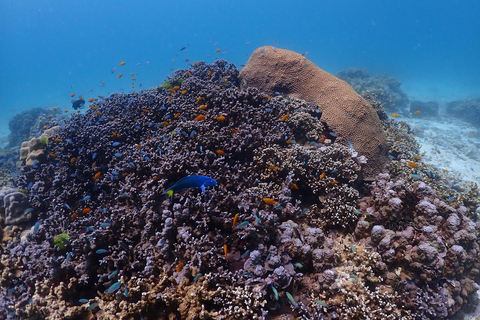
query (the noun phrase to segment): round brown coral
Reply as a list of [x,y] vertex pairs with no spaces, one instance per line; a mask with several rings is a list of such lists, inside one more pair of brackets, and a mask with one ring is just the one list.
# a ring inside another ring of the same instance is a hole
[[287,50],[269,47],[262,47],[255,50],[244,68],[240,73],[242,87],[253,86],[270,93],[278,91],[304,100],[317,103],[322,111],[321,119],[327,124],[338,137],[339,141],[346,145],[351,143],[358,152],[369,159],[364,169],[364,177],[368,179],[381,172],[387,160],[386,153],[386,137],[377,114],[372,106],[353,90],[349,84],[322,70],[300,54]]

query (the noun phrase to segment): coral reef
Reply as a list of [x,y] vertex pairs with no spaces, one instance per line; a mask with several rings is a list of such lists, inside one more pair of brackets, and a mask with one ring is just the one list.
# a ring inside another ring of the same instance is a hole
[[337,77],[347,82],[352,86],[354,90],[363,95],[366,91],[376,95],[378,99],[382,102],[383,107],[389,112],[397,112],[401,109],[408,110],[409,100],[407,95],[401,88],[401,83],[394,77],[382,74],[371,77],[366,68],[361,69],[355,68],[351,68],[344,70],[337,73]]
[[[161,87],[125,94],[115,94],[95,102],[84,115],[75,115],[57,129],[43,146],[46,159],[31,166],[25,165],[14,179],[15,186],[24,190],[38,220],[32,228],[2,225],[3,237],[0,265],[0,317],[10,319],[61,319],[65,318],[138,319],[294,319],[437,319],[450,317],[463,307],[477,287],[479,224],[474,221],[475,203],[470,201],[478,188],[464,199],[441,188],[441,179],[429,175],[421,161],[409,154],[415,145],[399,146],[389,142],[390,154],[395,156],[386,173],[378,175],[372,183],[361,181],[361,172],[366,160],[353,146],[345,145],[335,138],[318,105],[280,94],[270,95],[255,88],[239,88],[238,68],[219,59],[214,64],[194,63],[189,69],[176,71]],[[162,193],[180,179],[190,175],[207,175],[219,183],[203,191],[192,188],[173,194],[173,199]],[[378,113],[389,137],[399,133],[409,141],[410,135],[403,125],[385,118],[381,103],[368,96]],[[453,196],[456,200],[448,202],[444,198]]]
[[480,127],[480,98],[469,98],[471,99],[466,99],[449,102],[446,106],[446,113],[452,116],[456,117],[472,124],[476,126],[476,127]]
[[[38,165],[45,162],[47,159],[44,149],[49,142],[49,138],[58,130],[59,126],[54,126],[42,132],[44,133],[39,137],[35,137],[27,141],[22,142],[20,150],[20,160],[22,164],[29,166]],[[51,157],[53,156],[49,155]]]
[[368,161],[364,169],[364,177],[368,179],[373,178],[375,174],[380,173],[387,161],[386,154],[387,149],[384,132],[375,110],[345,82],[319,68],[303,56],[291,51],[269,47],[262,47],[255,50],[245,66],[240,73],[242,87],[252,86],[272,94],[278,92],[318,104],[322,119],[338,141],[346,146],[352,145],[362,155],[366,156]]
[[18,224],[30,221],[33,217],[32,210],[29,203],[26,195],[18,190],[16,189],[8,188],[0,189],[0,221],[4,221],[5,224],[9,225],[14,224]]
[[8,147],[14,147],[20,145],[22,141],[31,136],[31,129],[35,127],[38,119],[42,114],[46,113],[46,110],[42,108],[33,108],[28,110],[21,112],[15,115],[9,122],[9,128],[11,132],[8,139],[9,143]]

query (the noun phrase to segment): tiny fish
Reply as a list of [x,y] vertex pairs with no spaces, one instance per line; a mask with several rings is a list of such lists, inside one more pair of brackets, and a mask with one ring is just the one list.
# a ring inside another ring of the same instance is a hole
[[238,219],[238,215],[239,217],[238,213],[236,214],[235,215],[233,220],[232,229],[236,228],[235,227],[236,223]]
[[297,302],[295,300],[292,295],[288,292],[285,292],[287,297],[289,301],[295,309],[296,307],[297,309],[298,305]]
[[197,116],[194,120],[195,121],[199,122],[197,121],[202,121],[206,119],[205,115],[201,115]]
[[87,309],[87,311],[91,311],[98,307],[99,305],[99,303],[97,302],[95,302],[91,304],[90,305]]
[[81,201],[86,201],[90,199],[92,197],[88,195],[87,195],[83,197]]
[[350,274],[350,278],[355,279],[353,280],[359,281],[359,277],[358,276],[354,274]]
[[228,249],[226,244],[225,243],[223,247],[226,260],[228,263]]
[[302,264],[298,262],[297,262],[293,264],[294,268],[303,268],[303,264]]
[[120,288],[121,284],[121,282],[119,281],[117,282],[116,282],[109,287],[105,292],[106,294],[110,294],[115,292]]
[[266,204],[271,205],[276,205],[276,201],[272,200],[274,199],[268,198],[263,198],[263,200]]
[[123,153],[114,153],[114,156],[117,157],[122,157],[123,155]]
[[250,223],[247,221],[245,221],[237,225],[234,229],[239,229],[244,227],[248,225]]
[[244,252],[240,257],[240,259],[242,259],[248,256],[250,252],[248,249],[246,252],[245,250],[245,254]]
[[119,66],[123,66],[127,63],[124,62],[121,62],[120,61]]
[[356,246],[352,245],[350,246],[353,252],[357,253],[357,250]]
[[122,143],[118,142],[113,142],[112,145],[114,147],[118,146]]
[[277,290],[272,284],[271,287],[275,297],[275,300],[278,301],[279,297],[279,295]]
[[194,280],[194,283],[197,283],[198,279],[202,276],[202,273],[200,273],[196,275],[193,280]]
[[87,299],[79,299],[78,301],[82,304],[89,302],[89,300]]
[[101,223],[100,226],[101,227],[107,227],[111,226],[111,223],[107,222],[103,222],[105,223]]
[[33,230],[33,234],[36,234],[38,232],[40,225],[41,224],[37,221],[34,226]]
[[98,249],[97,251],[96,249],[96,254],[104,254],[108,253],[108,250],[104,249]]
[[125,284],[124,291],[125,298],[126,296],[128,299],[128,291],[127,284]]
[[323,301],[316,299],[315,301],[319,306],[323,307],[327,307],[327,304]]

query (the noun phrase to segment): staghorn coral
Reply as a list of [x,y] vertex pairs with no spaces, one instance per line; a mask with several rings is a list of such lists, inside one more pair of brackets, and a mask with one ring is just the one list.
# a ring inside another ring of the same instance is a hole
[[338,137],[338,141],[348,146],[350,142],[358,152],[368,158],[364,173],[365,178],[371,178],[377,173],[381,172],[387,161],[386,156],[386,147],[385,134],[382,129],[378,116],[371,106],[345,82],[322,70],[301,55],[287,50],[268,47],[262,47],[256,49],[239,75],[242,82],[242,87],[252,86],[271,93],[280,92],[298,98],[318,104],[322,119],[327,125]]

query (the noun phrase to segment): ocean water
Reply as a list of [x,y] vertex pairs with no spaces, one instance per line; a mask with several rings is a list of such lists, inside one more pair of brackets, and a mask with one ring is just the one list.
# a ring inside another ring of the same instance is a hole
[[[0,72],[1,76],[0,97],[0,136],[8,133],[8,121],[19,111],[45,106],[71,110],[71,93],[88,98],[115,92],[132,90],[132,78],[136,78],[135,89],[152,87],[161,83],[172,70],[188,66],[192,61],[223,59],[233,62],[238,66],[245,63],[253,50],[258,46],[270,45],[301,52],[308,52],[307,57],[326,71],[334,73],[349,67],[367,67],[371,74],[386,73],[397,77],[403,84],[403,88],[412,98],[433,99],[443,102],[465,97],[478,96],[480,91],[480,64],[477,56],[480,51],[480,1],[343,1],[212,1],[76,1],[22,0],[10,1],[0,0]],[[126,62],[126,66],[118,66],[121,61]],[[122,72],[123,78],[116,78]]]

